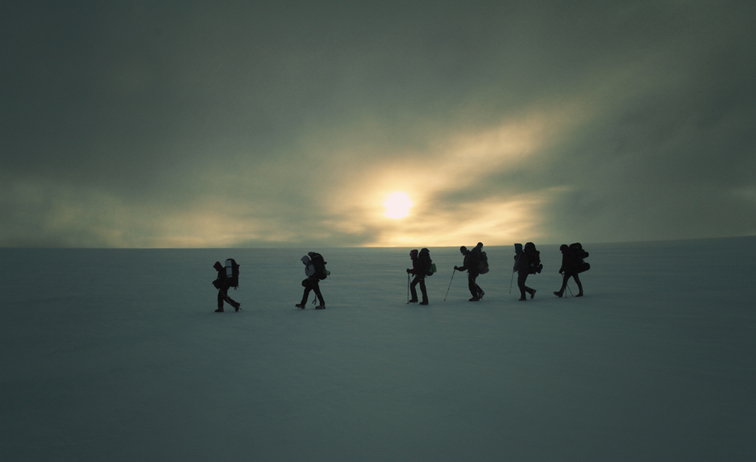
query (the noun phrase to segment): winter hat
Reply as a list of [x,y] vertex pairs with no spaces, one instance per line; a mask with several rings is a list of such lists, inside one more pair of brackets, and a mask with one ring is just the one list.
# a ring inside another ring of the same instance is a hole
[[214,268],[219,271],[223,270],[224,268],[222,264],[219,262],[217,260],[213,266],[213,268]]
[[562,244],[560,247],[560,251],[565,251],[569,249],[569,248],[566,244]]
[[416,258],[418,254],[418,250],[416,249],[414,249],[410,251],[410,254],[411,258]]
[[467,251],[467,248],[465,246],[461,246],[460,249],[461,252],[463,253]]

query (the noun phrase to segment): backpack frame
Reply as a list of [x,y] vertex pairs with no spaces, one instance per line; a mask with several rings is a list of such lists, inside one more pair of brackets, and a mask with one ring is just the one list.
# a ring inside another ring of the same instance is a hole
[[226,279],[229,286],[237,289],[239,285],[239,266],[236,261],[232,258],[228,258],[225,262],[225,269]]

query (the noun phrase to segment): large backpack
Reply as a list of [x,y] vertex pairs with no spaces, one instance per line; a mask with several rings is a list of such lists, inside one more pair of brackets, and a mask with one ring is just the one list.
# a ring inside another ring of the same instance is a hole
[[541,272],[543,268],[540,258],[540,252],[536,250],[535,246],[532,242],[528,242],[525,246],[524,252],[528,255],[529,265],[527,269],[529,274],[536,274]]
[[237,289],[239,285],[239,266],[233,258],[226,259],[225,264],[226,279],[229,286]]
[[485,274],[489,272],[489,265],[486,252],[482,250],[479,254],[478,259],[478,270],[479,274]]
[[585,251],[580,243],[572,243],[569,247],[570,260],[573,266],[572,270],[576,273],[580,273],[586,271],[590,269],[590,263],[584,262],[584,258],[588,258],[589,253]]
[[326,268],[326,263],[322,255],[318,253],[314,252],[309,252],[308,254],[315,269],[315,275],[318,279],[323,280],[327,278],[330,273]]
[[470,257],[468,271],[477,271],[478,274],[484,274],[488,272],[489,268],[488,261],[486,253],[482,249],[482,243],[480,243],[470,251],[469,256]]
[[436,266],[433,262],[429,254],[429,249],[424,248],[419,251],[418,259],[420,263],[420,267],[423,272],[426,276],[432,276],[436,271]]

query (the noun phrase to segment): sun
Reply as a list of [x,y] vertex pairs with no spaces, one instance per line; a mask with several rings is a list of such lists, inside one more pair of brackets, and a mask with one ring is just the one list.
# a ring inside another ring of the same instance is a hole
[[403,192],[396,192],[389,194],[383,204],[386,209],[384,216],[394,219],[400,219],[408,216],[410,208],[414,205],[409,196]]

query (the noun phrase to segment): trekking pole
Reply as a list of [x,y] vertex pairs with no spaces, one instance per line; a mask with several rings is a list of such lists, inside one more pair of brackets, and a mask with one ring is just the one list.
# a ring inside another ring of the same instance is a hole
[[410,294],[409,296],[410,290],[410,275],[411,274],[407,273],[407,304],[411,303],[410,302]]
[[449,290],[453,280],[454,275],[456,271],[456,268],[455,268],[452,275],[449,285],[447,289],[446,296],[445,294],[444,301],[445,301],[448,295]]
[[514,270],[512,273],[511,282],[510,280],[510,285],[509,294],[511,294],[511,293],[513,282]]
[[566,285],[566,286],[568,290],[569,291],[571,296],[574,297],[574,296],[569,286],[569,284]]

